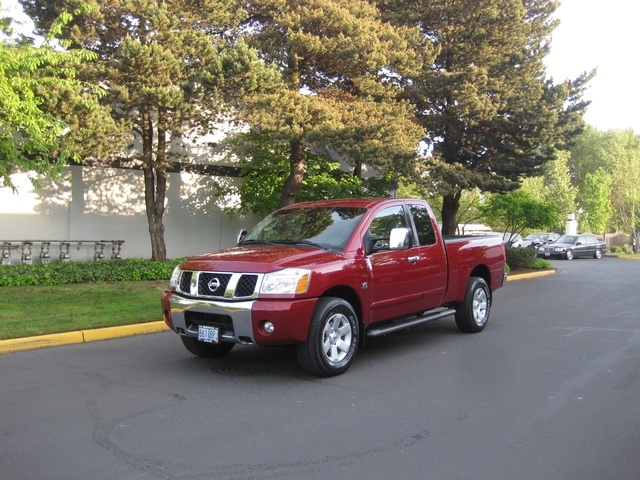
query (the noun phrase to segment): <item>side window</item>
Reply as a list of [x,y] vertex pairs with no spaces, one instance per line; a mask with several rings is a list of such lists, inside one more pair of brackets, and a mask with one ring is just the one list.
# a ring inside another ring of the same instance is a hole
[[402,206],[395,206],[386,208],[376,215],[376,217],[372,220],[366,235],[365,240],[367,243],[367,250],[370,251],[384,250],[389,248],[389,241],[391,230],[395,228],[407,226],[406,219]]
[[418,234],[419,244],[422,245],[432,245],[436,243],[436,235],[431,220],[428,209],[426,207],[418,205],[411,205],[410,208]]

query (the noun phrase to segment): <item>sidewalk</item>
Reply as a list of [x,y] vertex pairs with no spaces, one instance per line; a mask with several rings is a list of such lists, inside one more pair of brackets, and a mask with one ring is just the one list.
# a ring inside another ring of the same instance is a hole
[[[0,340],[0,354],[12,353],[20,351],[73,344],[85,343],[129,336],[155,333],[169,330],[164,321],[158,321],[146,323],[104,328],[45,335],[4,340]],[[554,274],[556,270],[544,270],[537,272],[518,273],[508,276],[508,281],[512,281],[530,278],[534,278]]]

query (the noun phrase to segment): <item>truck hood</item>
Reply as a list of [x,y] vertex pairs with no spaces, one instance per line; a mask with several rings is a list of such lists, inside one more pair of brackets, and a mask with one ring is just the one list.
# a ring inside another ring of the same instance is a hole
[[294,268],[298,267],[313,268],[313,265],[334,261],[339,254],[310,246],[280,245],[253,245],[249,246],[239,246],[191,258],[181,264],[180,268],[184,270],[224,272],[237,273],[266,273],[288,268]]

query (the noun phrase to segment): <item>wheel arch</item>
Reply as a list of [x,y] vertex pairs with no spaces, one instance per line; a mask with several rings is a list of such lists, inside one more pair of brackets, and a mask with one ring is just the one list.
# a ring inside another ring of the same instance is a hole
[[324,292],[321,296],[324,297],[335,297],[340,298],[348,302],[352,307],[357,317],[361,335],[360,336],[360,340],[362,343],[364,328],[362,302],[359,296],[351,287],[344,285],[338,285],[340,286],[335,286]]
[[472,277],[480,277],[486,282],[491,292],[494,289],[491,280],[491,274],[489,269],[486,265],[480,264],[482,265],[478,265],[471,271],[469,279]]

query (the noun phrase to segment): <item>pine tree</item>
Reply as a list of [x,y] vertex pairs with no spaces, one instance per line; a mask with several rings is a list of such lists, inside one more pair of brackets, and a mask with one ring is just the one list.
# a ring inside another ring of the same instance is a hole
[[128,124],[141,146],[141,153],[135,158],[144,173],[145,200],[153,260],[162,261],[166,259],[163,222],[167,185],[167,171],[172,161],[170,143],[186,129],[209,132],[218,119],[229,91],[251,92],[277,73],[263,68],[256,55],[241,42],[235,42],[234,33],[245,12],[230,0],[203,0],[195,2],[144,0],[21,0],[26,12],[33,18],[38,29],[46,29],[61,12],[69,12],[73,17],[69,26],[61,32],[71,49],[81,48],[96,52],[99,61],[87,65],[81,72],[82,78],[105,88],[104,104],[109,105],[114,118]]
[[288,141],[290,170],[282,191],[281,204],[286,205],[296,201],[304,175],[308,148],[311,144],[316,150],[345,154],[352,163],[355,175],[359,175],[364,161],[384,169],[399,168],[409,159],[415,157],[415,148],[423,132],[415,124],[407,104],[397,101],[400,74],[415,70],[429,50],[421,45],[417,30],[403,27],[395,28],[381,21],[379,11],[371,4],[363,0],[259,0],[249,2],[249,15],[247,22],[248,42],[257,49],[264,60],[277,66],[283,75],[279,91],[255,97],[245,115],[249,123],[262,132],[270,133],[275,139]]
[[443,233],[454,233],[462,191],[476,187],[486,192],[506,192],[517,188],[521,179],[526,176],[539,174],[541,166],[554,157],[555,151],[580,130],[582,115],[587,105],[581,98],[583,89],[592,74],[585,74],[574,80],[556,84],[545,78],[543,59],[550,49],[549,38],[556,24],[551,16],[557,7],[555,0],[385,0],[381,5],[386,17],[396,24],[419,25],[424,37],[434,42],[439,52],[435,61],[425,67],[419,76],[413,79],[409,97],[415,106],[415,113],[425,132],[428,153],[424,156],[423,180],[438,189],[443,197],[442,213]]

